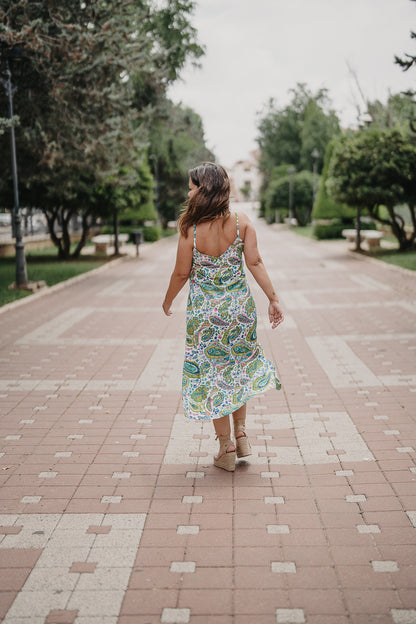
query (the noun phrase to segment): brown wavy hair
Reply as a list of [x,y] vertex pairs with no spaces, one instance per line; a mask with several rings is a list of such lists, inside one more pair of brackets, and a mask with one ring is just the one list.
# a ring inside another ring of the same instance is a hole
[[226,171],[222,166],[209,162],[204,162],[189,171],[189,177],[193,184],[199,188],[188,201],[182,214],[179,219],[178,224],[180,233],[186,238],[189,227],[204,222],[211,221],[220,216],[229,216],[230,183],[228,175]]

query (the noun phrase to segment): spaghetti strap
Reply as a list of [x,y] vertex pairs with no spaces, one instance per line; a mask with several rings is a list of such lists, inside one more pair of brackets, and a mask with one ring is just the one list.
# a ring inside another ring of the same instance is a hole
[[237,238],[240,238],[239,230],[239,226],[238,215],[239,214],[235,213],[236,217],[237,234]]
[[195,250],[196,247],[196,224],[194,224],[193,227],[193,246]]

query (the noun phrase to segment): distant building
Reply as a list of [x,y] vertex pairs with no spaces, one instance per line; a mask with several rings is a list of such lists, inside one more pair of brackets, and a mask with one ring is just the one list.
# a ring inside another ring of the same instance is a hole
[[247,159],[238,161],[228,170],[231,182],[231,198],[236,201],[254,201],[258,200],[261,183],[261,175],[258,167],[259,151],[252,151]]

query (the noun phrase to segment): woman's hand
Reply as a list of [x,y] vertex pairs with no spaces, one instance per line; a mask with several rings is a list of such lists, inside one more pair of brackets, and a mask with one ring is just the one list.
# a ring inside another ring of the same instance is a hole
[[172,315],[171,305],[173,304],[169,303],[165,300],[162,305],[163,310],[165,314],[165,315],[169,316]]
[[268,308],[269,320],[271,324],[273,329],[283,322],[284,318],[283,312],[280,305],[277,301],[271,301]]

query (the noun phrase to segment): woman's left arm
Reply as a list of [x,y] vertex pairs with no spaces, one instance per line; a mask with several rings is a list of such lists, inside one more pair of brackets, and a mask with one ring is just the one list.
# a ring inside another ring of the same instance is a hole
[[169,317],[172,313],[171,308],[173,301],[180,291],[188,279],[191,271],[193,250],[193,241],[191,235],[186,238],[181,234],[178,243],[177,254],[175,266],[171,276],[169,285],[162,306],[164,313]]

